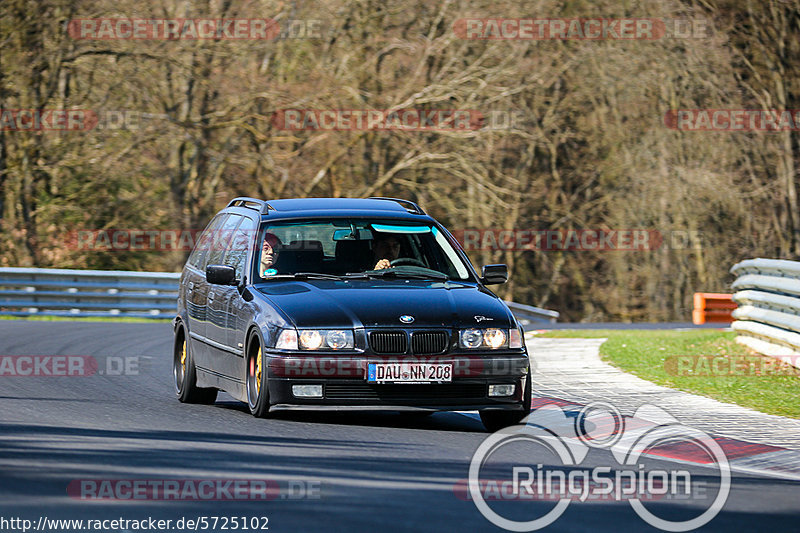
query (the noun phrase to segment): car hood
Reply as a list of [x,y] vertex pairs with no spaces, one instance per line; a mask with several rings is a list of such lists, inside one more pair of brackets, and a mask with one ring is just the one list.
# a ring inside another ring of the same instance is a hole
[[[363,280],[337,281],[320,280],[298,281],[276,281],[260,284],[255,287],[269,302],[283,312],[288,320],[301,328],[350,327],[467,327],[472,326],[509,328],[514,323],[511,314],[501,300],[489,291],[473,284],[454,282],[436,282],[400,279],[396,280]],[[410,315],[414,317],[413,323],[405,324],[400,321],[400,315]]]

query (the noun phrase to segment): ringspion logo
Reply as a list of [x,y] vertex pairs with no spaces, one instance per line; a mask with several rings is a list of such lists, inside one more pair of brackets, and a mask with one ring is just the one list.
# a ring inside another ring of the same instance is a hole
[[[454,490],[456,497],[472,500],[484,518],[500,528],[521,532],[538,530],[553,524],[572,503],[600,500],[627,501],[638,516],[651,526],[667,531],[689,531],[702,526],[714,519],[726,502],[730,491],[731,475],[727,457],[719,444],[706,433],[680,423],[660,407],[643,404],[632,418],[651,422],[643,425],[629,424],[616,407],[604,402],[594,402],[583,407],[576,417],[569,417],[559,406],[547,405],[532,412],[523,425],[506,428],[491,435],[479,445],[471,460],[466,491],[463,482],[455,483]],[[693,479],[693,474],[685,468],[642,465],[642,456],[662,445],[676,445],[699,449],[708,463],[718,470],[719,486],[712,496],[705,478],[716,474],[703,474],[702,480]],[[495,500],[556,501],[554,506],[528,506],[526,517],[517,512],[513,518],[500,513],[508,508],[493,508],[486,502]],[[669,501],[687,499],[700,503],[696,515],[675,517],[669,513]],[[604,465],[596,455],[590,462],[585,460],[591,448],[607,450],[613,460]],[[550,457],[539,463],[520,461],[519,457],[540,456],[543,451]],[[659,507],[648,508],[644,502],[659,500]],[[512,457],[503,457],[503,450],[514,450]],[[536,454],[524,453],[521,446],[530,447]]]

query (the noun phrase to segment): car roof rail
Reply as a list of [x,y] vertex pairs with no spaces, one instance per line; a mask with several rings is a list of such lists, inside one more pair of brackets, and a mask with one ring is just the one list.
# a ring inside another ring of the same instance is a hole
[[389,197],[369,197],[369,199],[378,200],[383,200],[396,202],[402,206],[411,213],[416,214],[425,215],[426,213],[415,202],[408,200]]
[[229,202],[228,207],[241,207],[248,208],[260,211],[260,213],[264,214],[271,210],[275,209],[268,203],[266,201],[249,197],[237,197]]

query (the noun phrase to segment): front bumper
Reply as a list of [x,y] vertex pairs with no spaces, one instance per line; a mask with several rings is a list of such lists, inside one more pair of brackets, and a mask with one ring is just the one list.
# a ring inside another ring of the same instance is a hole
[[[277,409],[323,409],[372,410],[376,409],[397,410],[517,410],[523,408],[523,398],[529,367],[527,353],[425,357],[353,356],[294,354],[268,354],[270,403]],[[451,382],[433,383],[367,383],[367,365],[371,362],[433,362],[453,364],[453,378]],[[323,396],[319,398],[297,398],[292,393],[292,385],[322,385]],[[514,394],[504,397],[489,397],[489,384],[515,384]]]

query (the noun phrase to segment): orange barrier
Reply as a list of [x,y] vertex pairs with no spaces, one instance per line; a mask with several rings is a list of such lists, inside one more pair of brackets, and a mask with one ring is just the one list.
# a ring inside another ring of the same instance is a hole
[[736,303],[732,301],[732,295],[719,293],[694,293],[694,308],[692,314],[692,320],[694,324],[700,325],[708,322],[727,323],[731,323],[733,320],[731,313],[737,307]]

